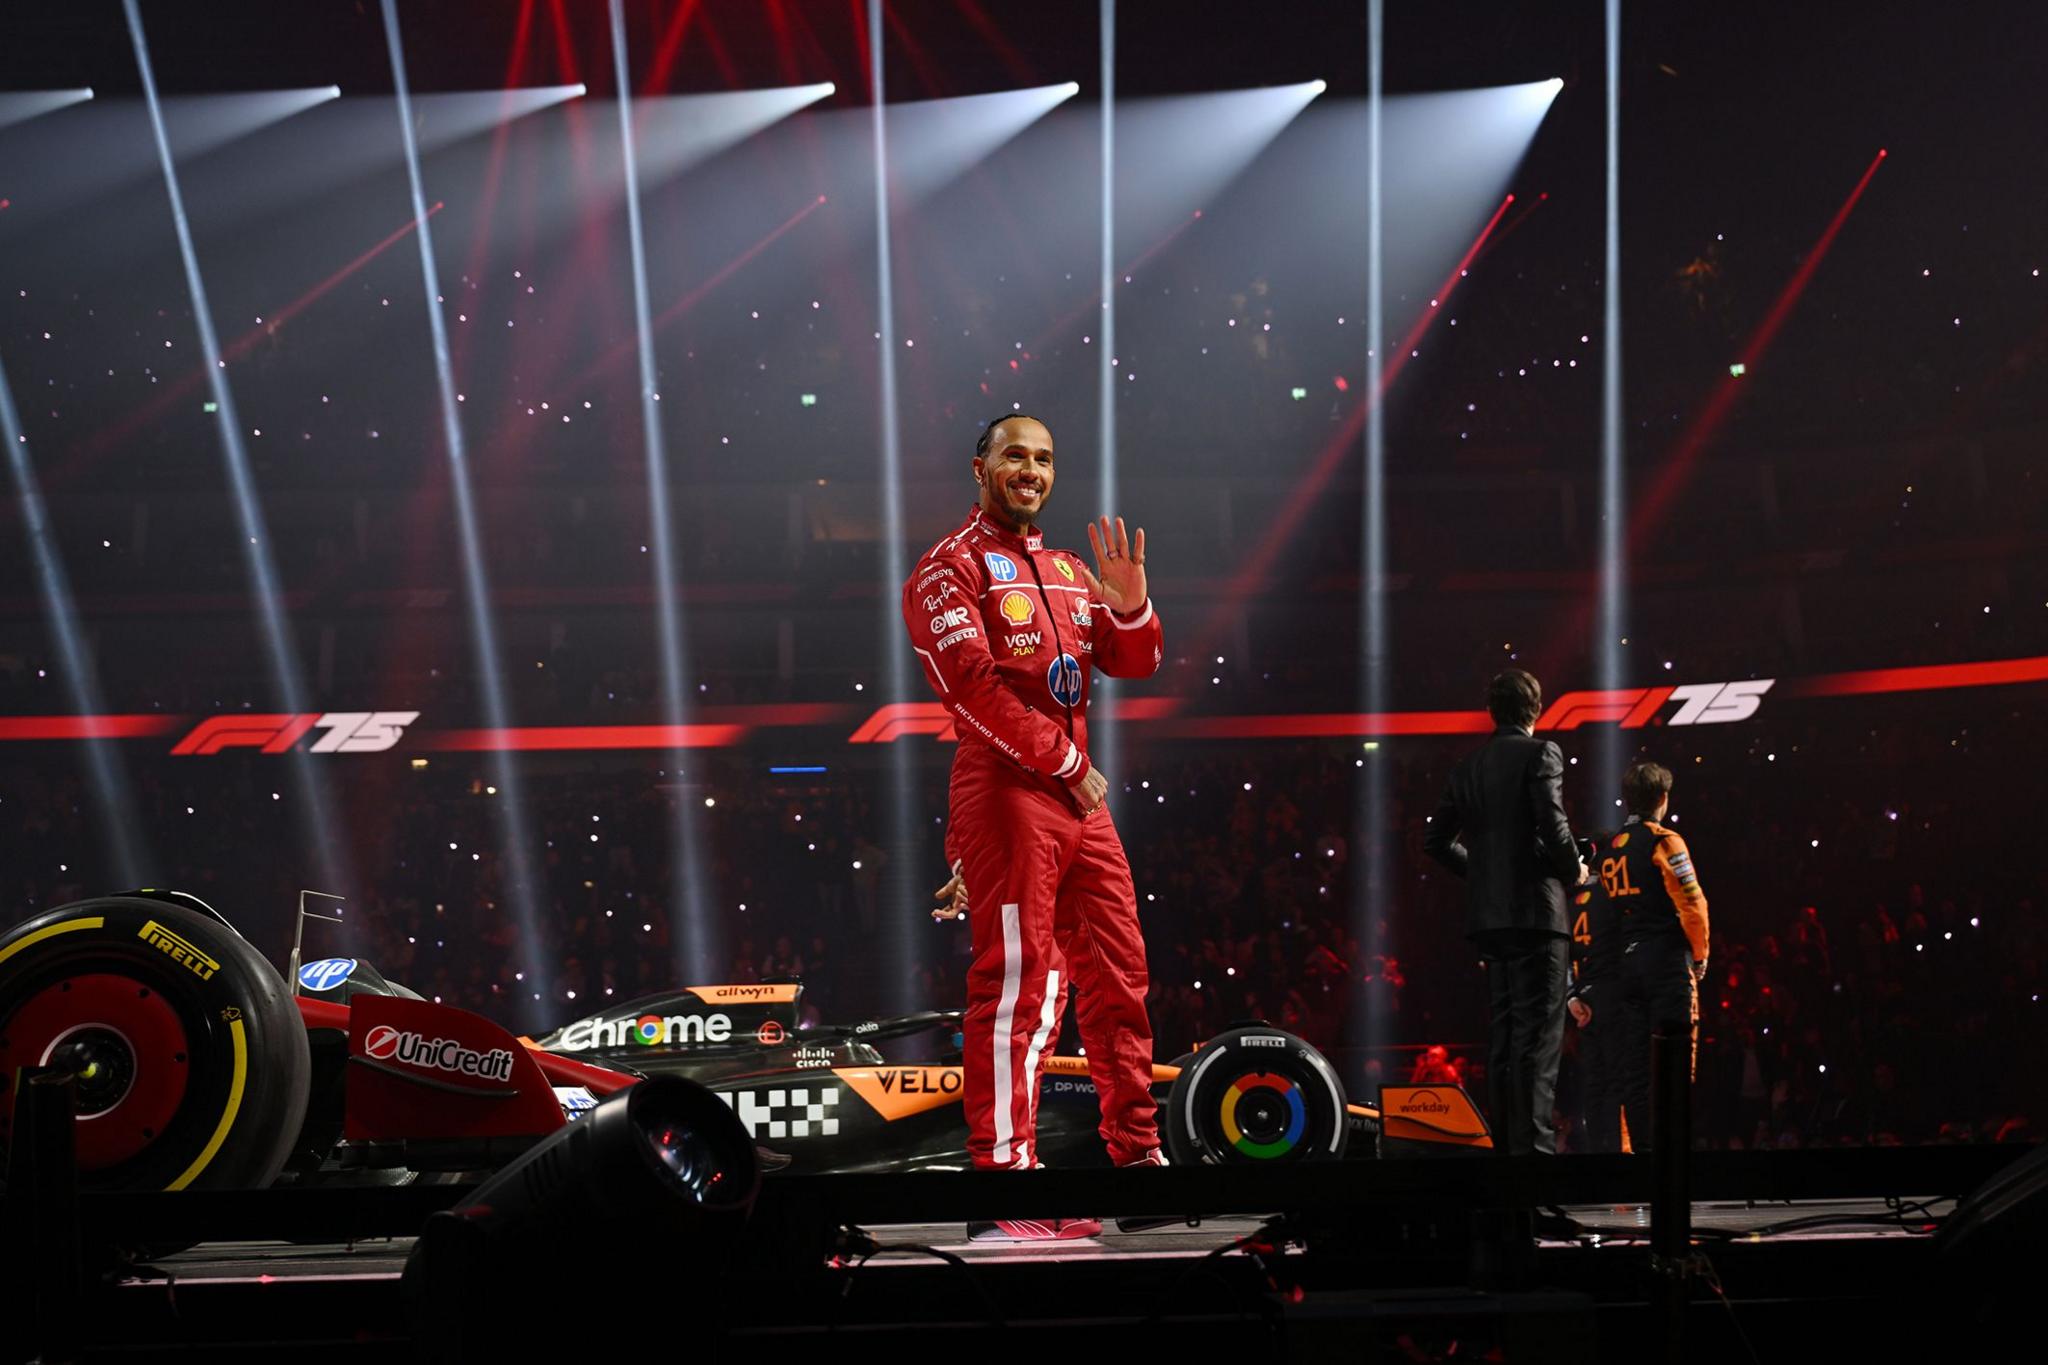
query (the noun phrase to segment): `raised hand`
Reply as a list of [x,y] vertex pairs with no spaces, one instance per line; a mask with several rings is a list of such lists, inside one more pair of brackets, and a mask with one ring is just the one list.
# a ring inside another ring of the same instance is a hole
[[1096,564],[1095,573],[1087,573],[1091,590],[1111,611],[1128,614],[1140,611],[1149,596],[1145,567],[1146,537],[1142,527],[1137,531],[1135,543],[1126,535],[1124,519],[1105,516],[1089,524],[1088,535]]

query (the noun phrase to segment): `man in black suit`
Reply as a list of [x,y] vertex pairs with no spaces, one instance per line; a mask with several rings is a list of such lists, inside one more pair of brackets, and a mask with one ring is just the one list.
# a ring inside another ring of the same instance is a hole
[[1496,1142],[1507,1154],[1556,1153],[1553,1112],[1569,981],[1570,923],[1566,889],[1589,878],[1561,803],[1563,760],[1557,744],[1533,739],[1532,730],[1542,705],[1539,681],[1523,670],[1509,669],[1490,681],[1487,706],[1496,727],[1488,743],[1456,764],[1426,836],[1425,851],[1467,881],[1467,931],[1486,963],[1490,999],[1489,1106]]

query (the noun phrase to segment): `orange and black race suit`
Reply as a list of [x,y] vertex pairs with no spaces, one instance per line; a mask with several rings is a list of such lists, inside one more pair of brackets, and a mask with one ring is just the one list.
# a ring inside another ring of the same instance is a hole
[[[1593,1009],[1592,1025],[1614,1024],[1603,1059],[1612,1067],[1631,1144],[1636,1151],[1649,1149],[1650,1038],[1661,1027],[1695,1031],[1698,1017],[1697,978],[1703,972],[1710,948],[1707,900],[1685,841],[1669,827],[1632,817],[1625,827],[1601,842],[1596,868],[1598,887],[1587,908],[1594,949],[1580,995]],[[1614,951],[1602,952],[1602,928]]]
[[[1626,1150],[1622,1134],[1621,1107],[1619,980],[1615,969],[1621,954],[1613,904],[1596,881],[1578,889],[1572,897],[1572,999],[1583,1002],[1593,1011],[1584,1025],[1577,1027],[1575,1058],[1580,1138],[1573,1150],[1609,1155]],[[1589,868],[1599,869],[1599,850],[1614,836],[1605,834],[1594,839],[1585,859]]]

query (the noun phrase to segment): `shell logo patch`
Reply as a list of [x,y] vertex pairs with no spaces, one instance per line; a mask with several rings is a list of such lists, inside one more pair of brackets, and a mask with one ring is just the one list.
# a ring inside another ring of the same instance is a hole
[[1075,581],[1075,572],[1064,558],[1054,560],[1056,569],[1065,581],[1071,583]]
[[1013,590],[1003,594],[998,605],[1001,615],[1013,626],[1022,626],[1032,621],[1035,615],[1035,609],[1028,595],[1021,591]]

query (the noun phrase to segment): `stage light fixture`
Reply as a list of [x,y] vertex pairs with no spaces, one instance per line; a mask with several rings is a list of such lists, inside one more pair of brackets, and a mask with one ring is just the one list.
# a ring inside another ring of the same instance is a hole
[[1328,86],[1326,81],[1319,78],[1309,83],[1310,94],[1318,96],[1327,91]]
[[[503,1311],[501,1288],[545,1263],[553,1292],[610,1294],[620,1266],[661,1265],[664,1295],[680,1295],[686,1308],[715,1313],[718,1282],[735,1261],[735,1249],[759,1192],[760,1170],[753,1140],[731,1108],[709,1089],[678,1077],[660,1076],[639,1081],[547,1136],[447,1211],[428,1218],[406,1264],[402,1285],[421,1340],[459,1353],[528,1330],[524,1316]],[[605,1249],[602,1255],[562,1255],[571,1247]]]

